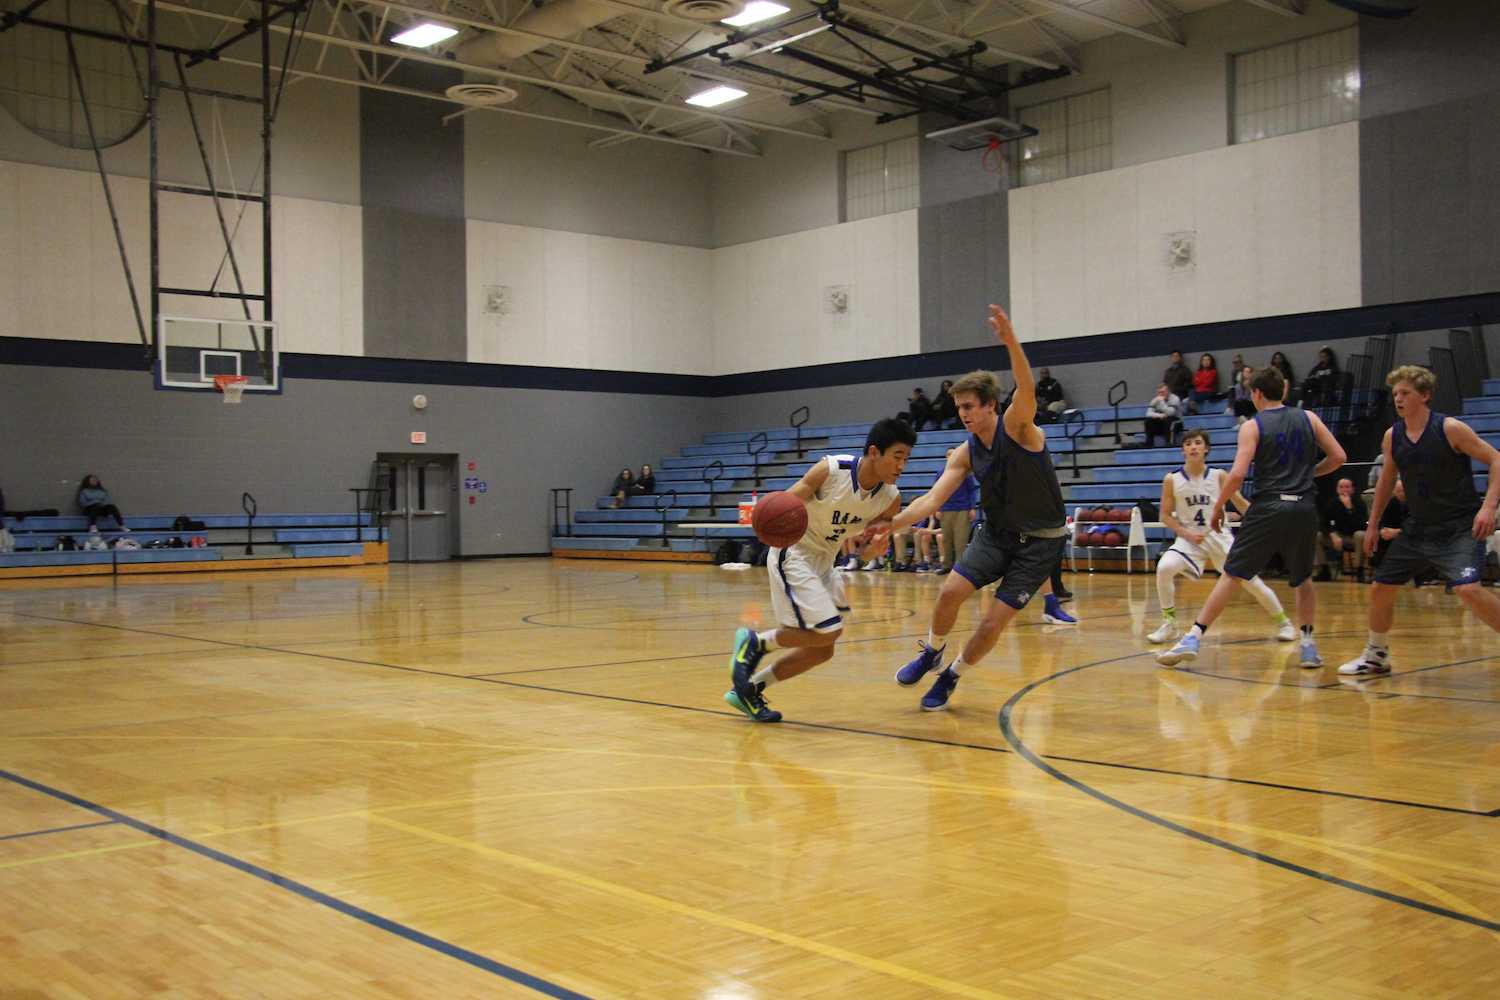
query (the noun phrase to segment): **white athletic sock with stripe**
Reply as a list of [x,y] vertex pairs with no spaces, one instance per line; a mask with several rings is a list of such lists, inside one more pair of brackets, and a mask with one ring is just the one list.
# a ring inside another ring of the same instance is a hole
[[927,644],[930,648],[940,651],[946,648],[946,634],[940,636],[935,634],[930,628],[927,639]]
[[753,684],[761,684],[769,686],[779,681],[775,674],[773,665],[767,665],[756,672],[750,679]]
[[961,676],[965,671],[974,665],[965,663],[961,654],[948,668],[957,676]]
[[1368,634],[1368,648],[1373,651],[1388,652],[1388,633],[1377,632],[1370,630]]
[[774,629],[757,633],[757,638],[764,651],[770,651],[778,648],[776,641],[775,641],[778,630]]

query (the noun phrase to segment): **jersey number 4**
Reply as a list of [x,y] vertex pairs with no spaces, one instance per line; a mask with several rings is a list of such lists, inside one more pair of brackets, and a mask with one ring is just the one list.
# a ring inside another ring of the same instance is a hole
[[1194,512],[1193,522],[1197,525],[1201,527],[1206,525],[1207,521],[1203,509],[1199,509]]

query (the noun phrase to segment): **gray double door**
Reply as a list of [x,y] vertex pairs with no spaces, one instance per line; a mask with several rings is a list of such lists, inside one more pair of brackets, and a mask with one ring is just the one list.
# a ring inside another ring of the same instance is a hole
[[381,498],[382,522],[387,529],[390,545],[390,559],[394,562],[427,562],[448,560],[458,552],[459,505],[458,456],[452,454],[408,453],[380,453],[377,457],[378,482],[382,485]]

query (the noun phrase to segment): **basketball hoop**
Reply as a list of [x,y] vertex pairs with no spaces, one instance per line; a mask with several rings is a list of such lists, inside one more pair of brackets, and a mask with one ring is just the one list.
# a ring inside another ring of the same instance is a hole
[[249,380],[247,376],[237,375],[216,375],[213,379],[216,389],[224,395],[223,404],[238,404],[242,402],[242,397]]

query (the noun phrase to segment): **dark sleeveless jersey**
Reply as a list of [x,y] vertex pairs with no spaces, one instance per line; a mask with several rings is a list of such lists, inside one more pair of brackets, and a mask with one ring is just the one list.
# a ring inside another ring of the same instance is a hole
[[1011,531],[1024,534],[1063,528],[1066,522],[1063,500],[1049,450],[1033,453],[1009,437],[1001,422],[996,429],[993,450],[985,447],[977,436],[971,433],[968,440],[971,467],[980,484],[981,505],[988,528],[993,532]]
[[1275,499],[1281,495],[1310,496],[1314,489],[1314,470],[1320,459],[1310,419],[1300,408],[1281,406],[1260,411],[1254,418],[1259,428],[1259,441],[1253,462],[1255,498]]
[[1470,458],[1452,447],[1443,431],[1445,415],[1431,410],[1427,424],[1416,442],[1410,440],[1404,420],[1398,418],[1392,428],[1391,454],[1404,483],[1411,523],[1420,528],[1456,527],[1469,525],[1482,504],[1474,485]]

